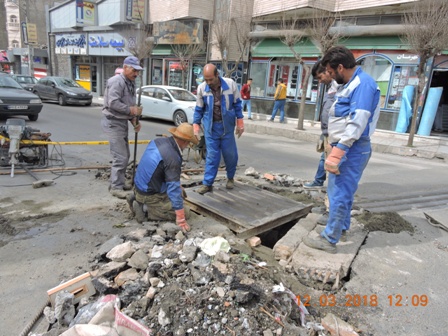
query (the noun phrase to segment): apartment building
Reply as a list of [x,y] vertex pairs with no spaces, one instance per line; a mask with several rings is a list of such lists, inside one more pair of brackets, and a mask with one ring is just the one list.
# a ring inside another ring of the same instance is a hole
[[[46,16],[45,5],[51,5],[54,1],[46,0],[35,1],[31,0],[4,0],[4,17],[0,17],[0,22],[4,24],[5,30],[0,33],[5,37],[1,39],[1,44],[0,48],[9,62],[6,71],[25,74],[31,74],[38,78],[45,76],[47,72],[48,57],[47,52]],[[25,37],[27,22],[35,27],[34,34],[36,40],[29,44]],[[31,67],[29,61],[31,59]]]

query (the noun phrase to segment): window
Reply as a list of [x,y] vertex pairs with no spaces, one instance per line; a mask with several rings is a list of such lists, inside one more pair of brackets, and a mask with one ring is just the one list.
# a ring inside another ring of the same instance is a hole
[[266,62],[261,63],[256,62],[252,62],[251,66],[250,77],[253,79],[251,89],[251,95],[254,96],[258,96],[263,97],[265,96],[266,88],[266,82],[268,63]]
[[380,107],[383,108],[385,107],[386,99],[392,68],[392,63],[387,59],[381,56],[368,56],[358,61],[358,64],[361,65],[362,70],[371,76],[377,83],[380,89]]
[[[304,76],[301,65],[296,62],[287,63],[281,62],[277,62],[267,63],[262,62],[258,63],[252,63],[251,68],[251,76],[253,79],[252,92],[250,93],[254,96],[269,97],[274,96],[278,80],[282,78],[284,83],[287,87],[287,99],[300,100],[302,95]],[[316,100],[317,90],[312,91],[313,85],[313,79],[311,76],[308,81],[306,100],[314,102]],[[313,64],[309,64],[310,68]]]
[[13,40],[11,43],[13,48],[19,48],[19,42],[17,40]]
[[10,22],[13,23],[18,23],[18,19],[17,16],[13,15],[11,15],[10,18]]

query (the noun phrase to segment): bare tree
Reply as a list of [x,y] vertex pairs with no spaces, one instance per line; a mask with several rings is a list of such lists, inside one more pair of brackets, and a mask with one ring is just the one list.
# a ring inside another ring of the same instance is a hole
[[302,86],[301,101],[298,116],[298,120],[297,129],[303,130],[304,117],[306,102],[306,98],[308,86],[309,79],[311,72],[310,68],[303,60],[301,54],[297,52],[294,48],[305,36],[306,34],[304,29],[300,29],[297,17],[287,18],[285,12],[283,12],[281,24],[281,30],[282,34],[280,38],[281,42],[287,46],[293,54],[295,58],[302,67],[303,75],[302,73],[301,88]]
[[[219,52],[221,59],[222,69],[226,76],[230,77],[233,72],[238,69],[238,65],[248,53],[251,42],[251,38],[249,34],[251,30],[252,20],[252,14],[249,7],[250,1],[239,1],[231,7],[223,6],[222,9],[217,11],[215,20],[212,27],[214,42]],[[232,52],[233,50],[232,42],[236,42],[236,52]],[[237,15],[235,16],[231,16],[230,9]],[[232,68],[228,66],[230,62],[233,62]]]
[[172,44],[171,46],[173,53],[179,60],[182,72],[182,88],[187,89],[187,82],[189,67],[193,59],[200,55],[204,50],[204,43],[196,44],[191,43],[189,44]]
[[340,16],[339,12],[333,12],[325,10],[319,9],[314,9],[313,14],[310,30],[310,37],[313,42],[318,48],[320,52],[324,55],[331,47],[340,42],[341,37],[341,33],[337,30],[332,29]]
[[126,50],[141,61],[151,55],[154,48],[155,44],[150,25],[142,23],[137,23],[129,26],[127,30],[126,28],[123,33],[124,36],[127,40]]
[[425,67],[429,59],[442,51],[448,44],[448,2],[445,0],[422,0],[415,3],[411,11],[405,14],[404,19],[404,23],[406,27],[404,36],[401,38],[411,46],[412,50],[418,54],[419,58],[418,71],[417,69],[418,83],[416,97],[414,101],[413,112],[411,123],[411,127],[407,145],[413,147],[413,141],[416,130],[418,111],[420,104],[420,98],[424,90],[426,80],[425,77]]

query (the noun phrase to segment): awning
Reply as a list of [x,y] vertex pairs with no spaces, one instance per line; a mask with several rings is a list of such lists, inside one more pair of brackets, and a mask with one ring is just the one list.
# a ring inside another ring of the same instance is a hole
[[[253,49],[251,53],[253,57],[294,57],[293,52],[289,48],[289,47],[282,43],[280,39],[274,38],[269,38],[262,41]],[[320,53],[316,46],[307,38],[303,38],[293,49],[303,57],[316,57],[320,55]]]
[[366,50],[410,50],[410,46],[402,41],[398,36],[368,36],[364,37],[353,37],[345,38],[341,39],[339,43],[345,46],[349,49]]
[[173,53],[170,45],[157,45],[153,50],[151,55],[154,56],[164,56],[173,55]]

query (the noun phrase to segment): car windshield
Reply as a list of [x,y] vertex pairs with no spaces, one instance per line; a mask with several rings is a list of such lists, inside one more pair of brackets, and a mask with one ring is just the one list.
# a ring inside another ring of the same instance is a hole
[[13,88],[22,89],[22,88],[12,77],[8,76],[0,76],[0,88]]
[[15,78],[17,79],[17,81],[22,84],[33,84],[37,83],[37,80],[33,77],[29,77],[19,76]]
[[56,78],[55,81],[60,85],[68,87],[77,87],[77,88],[81,87],[77,82],[71,79],[67,78]]
[[178,89],[169,89],[169,91],[173,97],[174,99],[184,101],[196,101],[196,97],[193,94],[186,90]]

